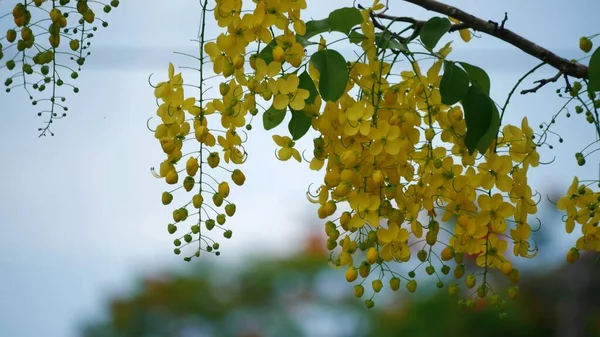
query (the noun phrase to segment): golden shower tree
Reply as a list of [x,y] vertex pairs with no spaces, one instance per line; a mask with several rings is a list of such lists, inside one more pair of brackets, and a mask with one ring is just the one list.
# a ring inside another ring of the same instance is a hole
[[[541,67],[554,67],[557,76],[536,81],[536,86],[520,92],[531,95],[546,84],[564,80],[565,104],[584,114],[592,130],[600,136],[599,100],[600,82],[600,52],[597,48],[585,64],[561,57],[506,28],[506,15],[501,22],[486,21],[445,3],[432,0],[404,0],[435,13],[426,20],[392,15],[394,3],[345,4],[320,20],[303,20],[302,12],[312,3],[305,0],[202,0],[198,10],[202,12],[197,55],[188,55],[196,66],[183,68],[200,79],[188,83],[172,63],[163,81],[154,85],[158,122],[152,130],[166,158],[153,173],[171,187],[161,195],[163,205],[176,204],[167,231],[174,236],[175,254],[184,254],[186,262],[205,253],[219,254],[219,245],[211,236],[233,237],[226,220],[237,213],[229,182],[242,187],[246,179],[242,170],[247,154],[243,145],[256,117],[267,132],[287,120],[289,134],[273,136],[279,160],[307,161],[309,169],[324,173],[320,186],[308,194],[324,224],[331,266],[344,269],[347,281],[354,283],[354,293],[370,307],[385,284],[395,291],[403,284],[410,293],[417,290],[417,268],[436,278],[438,287],[457,295],[461,287],[472,290],[458,302],[463,307],[473,307],[477,298],[487,299],[505,317],[503,295],[494,291],[490,273],[503,274],[513,284],[506,295],[516,297],[520,275],[511,260],[535,257],[537,249],[530,239],[538,202],[527,176],[541,164],[537,149],[545,142],[553,123],[548,123],[536,134],[525,116],[519,126],[502,123],[509,101],[525,78]],[[118,1],[23,0],[3,19],[14,18],[14,25],[0,40],[1,71],[8,92],[17,86],[29,91],[33,105],[46,107],[37,114],[48,118],[39,135],[52,135],[51,125],[66,112],[64,89],[80,90],[70,83],[77,78],[98,23],[107,26],[95,13],[109,13]],[[452,43],[438,44],[443,36],[457,32],[465,43],[477,33],[500,39],[539,59],[541,63],[523,76],[501,103],[490,97],[490,78],[483,68],[452,58]],[[567,261],[574,262],[582,251],[600,251],[598,179],[582,180],[576,178],[556,206],[565,213],[566,232],[582,231],[576,246],[567,252]],[[295,149],[295,142],[310,132],[314,146],[309,159]],[[418,260],[418,266],[406,274],[394,271],[394,265]],[[592,36],[580,38],[580,49],[586,53],[592,52]],[[597,143],[574,155],[581,166]],[[218,36],[206,36],[206,25],[219,26]],[[215,179],[213,172],[226,170],[232,179]],[[213,90],[207,87],[207,80],[218,78],[221,83]],[[340,45],[355,51],[352,57],[339,52]],[[452,273],[457,282],[443,283],[442,276]],[[563,107],[551,119],[568,114]],[[33,97],[47,92],[45,99]]]

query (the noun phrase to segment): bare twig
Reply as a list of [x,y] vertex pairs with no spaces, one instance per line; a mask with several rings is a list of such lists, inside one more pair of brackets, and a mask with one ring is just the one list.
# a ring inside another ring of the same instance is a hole
[[[425,23],[427,21],[419,20],[415,19],[411,17],[400,17],[389,15],[381,13],[374,13],[373,17],[381,19],[389,20],[393,22],[400,22],[409,23],[414,26],[415,30],[419,31]],[[458,23],[452,25],[449,31],[452,32],[457,31],[463,29],[467,29],[471,27],[467,24],[463,23]]]
[[555,68],[565,75],[577,78],[588,78],[588,67],[578,62],[573,62],[561,57],[525,38],[505,28],[504,25],[507,19],[507,14],[499,28],[497,23],[491,23],[459,9],[441,2],[433,0],[403,0],[416,5],[425,9],[452,17],[467,25],[467,27],[490,35],[502,40],[543,61]]
[[522,90],[520,93],[524,95],[530,93],[534,93],[541,88],[547,84],[550,83],[556,82],[563,74],[563,73],[559,71],[556,75],[550,78],[538,80],[533,83],[538,83],[538,85],[530,89]]
[[500,29],[502,30],[506,29],[504,27],[506,22],[508,19],[507,12],[505,12],[504,18],[501,23]]

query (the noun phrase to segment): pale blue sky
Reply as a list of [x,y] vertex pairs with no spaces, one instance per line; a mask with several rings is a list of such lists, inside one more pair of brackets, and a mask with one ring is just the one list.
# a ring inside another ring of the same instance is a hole
[[[173,209],[160,205],[160,196],[166,185],[150,175],[149,167],[158,165],[162,159],[160,147],[146,127],[146,121],[156,110],[152,89],[147,84],[148,75],[155,72],[155,81],[165,78],[168,63],[182,61],[173,51],[195,50],[196,46],[188,41],[196,36],[200,8],[196,1],[125,1],[108,16],[109,27],[98,31],[91,50],[93,54],[88,60],[78,82],[81,91],[78,95],[69,94],[70,115],[54,125],[55,137],[37,138],[41,120],[23,92],[0,93],[0,109],[4,120],[0,125],[0,230],[0,336],[30,337],[39,336],[55,337],[76,336],[76,322],[98,312],[107,294],[126,290],[138,273],[179,266],[184,263],[172,254],[172,239],[165,230]],[[257,123],[246,146],[250,156],[244,167],[248,182],[241,188],[232,187],[231,197],[238,206],[237,216],[227,222],[235,231],[231,242],[222,241],[222,255],[218,260],[241,263],[246,253],[281,254],[300,241],[307,227],[321,226],[305,196],[308,184],[319,182],[320,175],[294,162],[281,163],[274,157],[275,145]],[[473,1],[451,1],[456,6],[486,19],[501,21],[505,10],[509,16],[507,27],[568,58],[582,56],[577,47],[579,36],[600,32],[594,17],[600,10],[600,3],[594,0],[578,1],[576,6],[563,1]],[[476,64],[487,70],[492,80],[492,97],[501,102],[519,77],[539,62],[508,45],[485,36],[466,45],[453,34],[455,42],[452,58]],[[547,160],[558,155],[559,163],[532,171],[531,182],[542,192],[566,189],[574,172],[594,179],[597,174],[597,157],[591,157],[583,170],[576,165],[572,151],[594,140],[586,121],[579,115],[564,126],[561,118],[556,129],[566,140],[562,145],[555,141],[555,151],[541,150]],[[559,104],[551,87],[534,96],[514,97],[506,116],[514,123],[527,114],[532,127],[549,120]],[[332,8],[352,5],[351,1],[308,1],[310,9],[303,17],[324,18]],[[400,1],[393,1],[392,14],[426,16],[432,15]],[[572,240],[566,239],[556,246],[560,260]],[[554,70],[544,70],[524,83],[554,75]],[[0,13],[9,12],[15,1],[0,1]],[[299,143],[300,150],[310,145],[310,136]],[[280,134],[288,133],[285,121],[276,131]],[[2,32],[8,27],[7,18],[0,21]],[[548,226],[563,226],[558,221]]]

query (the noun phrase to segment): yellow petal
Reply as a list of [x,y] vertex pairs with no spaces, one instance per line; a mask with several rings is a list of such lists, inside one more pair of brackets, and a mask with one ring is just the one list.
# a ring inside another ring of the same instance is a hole
[[169,63],[168,74],[169,79],[171,79],[174,75],[174,65],[171,63]]
[[324,161],[317,158],[313,158],[311,161],[309,168],[312,170],[317,171],[319,171],[324,165]]
[[280,149],[279,148],[278,154],[279,160],[285,161],[289,160],[292,156],[292,149],[288,147],[284,147]]
[[467,29],[462,29],[458,31],[460,32],[459,33],[461,38],[464,42],[469,42],[471,39],[471,34],[469,30]]
[[515,210],[514,206],[508,203],[504,202],[498,207],[496,213],[506,219],[507,218],[513,215]]
[[292,153],[292,155],[294,158],[295,159],[299,162],[301,162],[301,158],[300,154],[298,150],[293,148],[290,148]]
[[[273,135],[272,138],[278,146],[283,147],[287,146],[286,145],[285,139],[281,136],[277,135]],[[221,137],[219,136],[219,138],[223,138]]]
[[283,110],[284,109],[288,106],[289,102],[289,97],[285,94],[280,94],[276,95],[273,101],[273,105],[275,109],[279,110]]
[[290,107],[295,110],[303,110],[305,106],[305,100],[297,95],[295,95],[291,101],[290,103]]

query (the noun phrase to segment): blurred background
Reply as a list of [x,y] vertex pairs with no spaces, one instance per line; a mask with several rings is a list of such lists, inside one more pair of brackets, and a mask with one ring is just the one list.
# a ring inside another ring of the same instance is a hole
[[[414,294],[409,294],[402,286],[399,294],[390,294],[389,288],[375,296],[376,307],[366,310],[362,301],[353,297],[351,288],[337,272],[326,266],[328,252],[324,251],[320,233],[316,233],[304,243],[304,249],[288,257],[255,259],[235,270],[206,263],[195,264],[184,272],[170,272],[156,273],[139,278],[134,291],[112,296],[104,304],[104,312],[81,323],[80,330],[83,337],[163,336],[200,337],[218,336],[229,337],[269,337],[274,336],[313,337],[453,336],[600,336],[600,298],[597,287],[600,281],[600,269],[592,256],[585,253],[577,265],[559,265],[548,271],[527,272],[526,280],[521,284],[519,297],[508,305],[509,319],[499,320],[497,308],[488,307],[486,301],[478,301],[474,309],[460,310],[457,306],[457,297],[451,297],[445,289],[421,288]],[[365,299],[370,296],[369,282],[365,282]],[[497,287],[493,290],[505,296],[506,288]]]
[[[321,182],[321,173],[308,171],[308,165],[277,161],[272,136],[257,125],[249,134],[248,161],[243,166],[248,182],[241,188],[232,188],[231,199],[238,205],[236,216],[227,222],[235,232],[231,240],[220,240],[222,255],[186,263],[172,253],[172,237],[165,231],[173,209],[159,203],[166,184],[151,177],[150,167],[158,165],[164,156],[145,122],[157,112],[148,78],[151,73],[154,82],[166,79],[169,61],[180,67],[190,62],[173,51],[196,53],[195,39],[200,16],[198,1],[124,1],[106,17],[110,26],[99,29],[92,41],[91,53],[77,82],[82,92],[68,95],[69,116],[55,123],[55,136],[38,139],[37,128],[44,124],[23,90],[0,94],[0,299],[0,337],[151,336],[427,336],[445,335],[598,336],[598,264],[593,256],[581,259],[575,266],[564,266],[565,255],[579,234],[565,235],[561,216],[550,202],[566,191],[575,173],[584,179],[598,178],[597,157],[589,157],[587,166],[578,167],[573,155],[596,138],[582,115],[559,119],[553,128],[565,141],[552,138],[539,150],[543,161],[556,161],[531,171],[530,183],[539,192],[541,229],[534,238],[540,247],[538,258],[516,263],[522,270],[521,297],[508,312],[510,320],[499,322],[496,313],[478,305],[476,314],[457,311],[456,300],[429,284],[420,285],[417,294],[408,294],[403,286],[398,294],[379,293],[375,308],[367,311],[362,301],[352,298],[352,286],[345,283],[343,271],[329,269],[322,247],[323,223],[305,197],[309,184]],[[499,22],[508,13],[507,27],[567,58],[582,58],[578,45],[579,37],[600,32],[596,19],[600,4],[597,0],[563,1],[506,1],[455,0],[451,4],[483,18]],[[454,39],[452,57],[484,68],[492,79],[491,97],[502,103],[517,80],[540,62],[503,42],[484,36],[465,45],[454,33],[440,43]],[[534,95],[512,97],[504,122],[519,125],[523,116],[528,116],[531,127],[550,120],[564,102],[553,92],[558,86],[548,86]],[[321,19],[338,6],[353,6],[353,1],[307,0],[309,9],[302,14],[304,20]],[[399,0],[389,13],[427,19],[431,14]],[[532,87],[534,80],[555,76],[554,69],[544,67],[527,79],[519,90]],[[16,0],[0,1],[0,15],[11,12]],[[311,135],[297,143],[299,149],[311,149]],[[13,26],[8,17],[0,19],[0,32]],[[286,120],[273,133],[287,134]],[[207,34],[215,36],[217,27],[209,26]],[[371,1],[359,1],[367,7]]]

